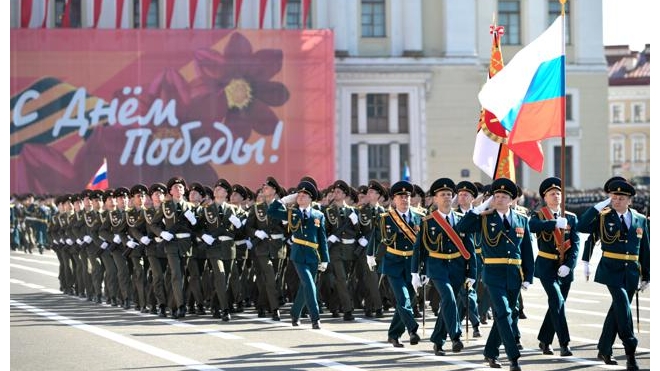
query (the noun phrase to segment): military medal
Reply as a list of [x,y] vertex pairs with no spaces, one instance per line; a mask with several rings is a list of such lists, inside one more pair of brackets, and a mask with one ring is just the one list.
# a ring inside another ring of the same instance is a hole
[[636,228],[636,230],[637,238],[641,239],[643,234],[643,229],[641,228]]
[[515,230],[516,234],[518,238],[522,238],[524,234],[524,228],[522,227],[516,227]]

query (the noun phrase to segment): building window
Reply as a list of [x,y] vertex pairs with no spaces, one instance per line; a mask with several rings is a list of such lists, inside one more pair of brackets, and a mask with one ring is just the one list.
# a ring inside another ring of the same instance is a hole
[[616,103],[618,104],[611,104],[611,122],[614,123],[622,123],[623,121],[623,114],[624,114],[623,110],[623,106],[624,105]]
[[[573,187],[573,175],[572,177],[573,169],[573,155],[572,146],[565,146],[565,166],[564,183],[564,187]],[[561,146],[554,146],[554,173],[556,177],[561,177]]]
[[359,145],[355,144],[351,144],[351,183],[353,185],[357,185],[359,182]]
[[[303,10],[301,0],[288,0],[286,6],[286,10],[285,29],[302,29],[303,15]],[[308,16],[307,19],[307,23],[305,28],[312,28],[311,19],[311,2],[310,3],[310,8],[307,12]]]
[[[81,0],[69,0],[70,3],[68,11],[69,13],[69,28],[81,28]],[[65,6],[65,0],[55,0],[54,8],[55,10],[55,27],[59,28],[63,27],[62,22],[64,18]]]
[[636,135],[631,137],[632,153],[632,161],[636,163],[642,163],[646,161],[646,138],[642,135]]
[[391,171],[390,170],[390,144],[377,144],[368,146],[368,179],[375,179],[385,183],[389,183]]
[[385,0],[362,0],[361,9],[361,21],[362,37],[385,37]]
[[633,113],[632,121],[636,123],[640,123],[645,122],[645,105],[642,103],[636,103],[632,104],[632,115]]
[[566,110],[565,115],[566,113],[565,120],[568,121],[573,121],[573,95],[571,94],[566,94],[566,104],[565,106]]
[[408,94],[398,94],[398,133],[409,133],[409,123]]
[[[549,0],[548,3],[549,14],[548,21],[548,27],[554,22],[557,17],[561,16],[561,3],[556,0]],[[570,6],[570,2],[567,2],[565,8],[565,44],[571,44],[570,31],[571,27]]]
[[622,136],[617,136],[612,139],[611,146],[611,160],[613,164],[620,164],[624,162],[624,140]]
[[[408,171],[410,171],[409,166],[410,168],[410,163],[409,159],[410,159],[409,145],[407,144],[400,144],[399,147],[400,148],[399,153],[399,164],[401,171],[401,175],[400,179],[403,180],[405,175],[406,170],[406,166],[408,167]],[[413,174],[408,174],[411,175]]]
[[521,34],[520,23],[521,18],[520,9],[520,2],[511,0],[498,0],[498,22],[504,27],[505,31],[501,39],[501,45],[520,45],[521,41],[520,34]]
[[367,94],[366,98],[367,100],[367,133],[389,133],[389,94]]
[[214,28],[230,29],[234,27],[234,0],[228,1],[221,1],[218,7],[217,12],[215,15],[214,24]]
[[159,1],[157,0],[150,0],[151,2],[150,4],[146,22],[146,28],[159,28]]

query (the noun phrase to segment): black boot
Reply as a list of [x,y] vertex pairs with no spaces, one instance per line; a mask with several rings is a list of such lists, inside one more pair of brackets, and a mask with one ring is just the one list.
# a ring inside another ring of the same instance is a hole
[[227,309],[223,311],[222,317],[222,321],[224,322],[228,322],[231,318],[229,311]]
[[162,303],[159,307],[159,314],[158,312],[159,317],[165,317],[167,316],[166,311],[166,306],[163,304]]
[[632,354],[627,354],[626,357],[627,357],[626,368],[627,371],[638,371],[639,369],[638,365],[636,361],[635,355],[634,353]]

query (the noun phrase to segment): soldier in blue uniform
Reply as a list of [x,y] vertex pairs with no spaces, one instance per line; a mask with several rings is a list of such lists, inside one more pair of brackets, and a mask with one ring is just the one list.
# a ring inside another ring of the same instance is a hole
[[[268,216],[287,222],[288,227],[292,235],[292,242],[290,256],[290,260],[293,264],[300,279],[300,285],[291,309],[292,326],[298,326],[303,307],[305,304],[310,314],[313,329],[320,329],[319,305],[317,299],[317,291],[315,282],[317,271],[323,272],[328,268],[329,256],[325,226],[325,218],[322,212],[311,207],[312,201],[318,199],[318,191],[312,183],[307,181],[301,181],[297,188],[298,192],[273,201],[268,208]],[[299,208],[287,208],[287,204],[295,202]]]
[[376,259],[374,255],[381,245],[385,252],[379,268],[381,274],[386,275],[396,300],[396,308],[388,332],[388,342],[395,347],[404,347],[398,340],[404,331],[408,331],[410,344],[415,345],[421,340],[417,332],[419,326],[415,319],[412,308],[409,290],[413,290],[412,285],[411,259],[413,255],[415,242],[420,228],[422,215],[417,212],[410,207],[410,202],[413,186],[409,181],[400,181],[391,186],[390,190],[393,206],[389,211],[382,213],[374,230],[374,236],[369,242],[367,253],[367,261],[371,268],[376,267]]
[[510,361],[510,370],[515,371],[521,370],[518,361],[520,354],[514,334],[514,328],[518,310],[516,306],[521,288],[526,289],[533,283],[534,260],[528,221],[527,217],[512,210],[512,203],[517,194],[517,187],[509,178],[498,178],[491,185],[492,197],[466,214],[456,226],[456,230],[462,233],[475,233],[483,239],[482,254],[484,259],[483,280],[491,297],[494,319],[494,323],[485,346],[483,353],[491,368],[500,368],[502,364],[498,362],[500,344],[504,344],[507,356]]
[[[634,334],[631,307],[631,301],[637,289],[643,290],[647,288],[650,280],[650,265],[649,232],[646,217],[629,207],[636,192],[631,184],[623,180],[614,180],[606,187],[610,197],[588,209],[581,215],[577,228],[581,233],[594,233],[601,242],[602,255],[596,271],[595,281],[607,286],[612,298],[612,303],[606,316],[598,346],[598,358],[609,364],[617,364],[612,357],[612,347],[617,333],[623,344],[627,359],[627,370],[638,370],[635,354],[638,341]],[[609,204],[610,208],[605,209]]]
[[569,344],[570,339],[565,310],[565,301],[568,295],[573,279],[573,270],[576,264],[579,246],[579,237],[577,233],[577,216],[570,212],[566,211],[565,216],[561,216],[562,193],[561,188],[561,179],[553,176],[544,180],[539,187],[539,194],[543,199],[546,205],[532,214],[529,224],[531,233],[536,233],[538,246],[538,252],[535,264],[534,275],[539,278],[548,297],[548,309],[538,334],[539,346],[543,353],[551,356],[554,352],[551,345],[556,331],[559,340],[561,356],[572,356]]
[[433,281],[433,285],[439,293],[441,307],[437,317],[435,327],[430,339],[434,344],[434,351],[436,355],[446,355],[443,346],[448,333],[451,340],[453,352],[460,352],[464,346],[460,339],[461,335],[461,327],[456,296],[463,286],[471,287],[476,282],[476,262],[473,242],[469,234],[457,233],[453,227],[464,215],[452,210],[451,203],[455,190],[455,183],[450,178],[440,178],[433,183],[430,189],[436,209],[428,215],[423,218],[420,230],[417,234],[412,261],[412,286],[417,287],[422,286],[422,279],[419,274],[425,274]]

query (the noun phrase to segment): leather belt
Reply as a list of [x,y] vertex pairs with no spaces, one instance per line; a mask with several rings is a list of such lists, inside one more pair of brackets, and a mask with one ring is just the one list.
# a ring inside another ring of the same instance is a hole
[[344,239],[342,238],[341,240],[342,244],[351,244],[355,243],[355,239]]
[[559,260],[559,256],[558,255],[545,252],[539,250],[538,252],[538,256],[548,259],[553,260]]
[[319,244],[308,241],[294,237],[292,239],[294,243],[301,245],[307,246],[312,248],[317,249]]
[[501,258],[484,258],[484,263],[487,264],[504,264],[517,265],[521,265],[522,261],[521,259]]
[[229,241],[233,240],[233,238],[229,236],[227,236],[221,235],[223,236],[219,236],[216,238],[220,241]]
[[271,234],[270,237],[272,239],[284,239],[284,234]]
[[191,234],[189,233],[176,233],[175,236],[177,239],[190,238]]
[[412,256],[414,252],[411,249],[410,251],[398,250],[392,247],[387,246],[387,252],[388,252],[395,255],[407,257],[410,256]]
[[622,260],[629,261],[638,261],[639,259],[638,255],[632,255],[628,253],[623,254],[621,253],[616,253],[605,251],[604,250],[603,255],[603,256],[612,259]]
[[461,257],[461,253],[457,252],[449,254],[433,252],[429,252],[429,255],[434,258],[448,260],[455,259]]

